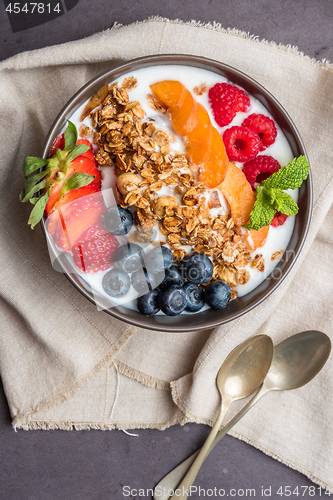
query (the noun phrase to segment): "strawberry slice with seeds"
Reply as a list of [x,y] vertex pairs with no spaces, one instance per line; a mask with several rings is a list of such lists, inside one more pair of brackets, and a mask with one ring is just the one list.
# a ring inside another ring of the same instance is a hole
[[[86,186],[77,190],[68,192],[58,204],[56,209],[48,216],[47,227],[49,233],[58,247],[65,252],[70,252],[72,246],[78,239],[89,227],[100,223],[100,219],[105,210],[103,195],[96,186]],[[76,198],[79,193],[80,197]],[[75,192],[80,190],[80,193]]]
[[83,144],[89,146],[90,149],[84,153],[83,152],[83,156],[87,157],[89,159],[94,162],[95,166],[98,167],[98,164],[95,158],[95,156],[93,152],[93,147],[89,140],[85,139],[80,139],[77,141],[77,145]]
[[96,224],[87,228],[86,230],[79,238],[73,246],[71,250],[75,266],[82,271],[88,273],[104,271],[111,267],[112,259],[114,253],[117,249],[119,245],[118,241],[114,235],[106,231],[102,224]]

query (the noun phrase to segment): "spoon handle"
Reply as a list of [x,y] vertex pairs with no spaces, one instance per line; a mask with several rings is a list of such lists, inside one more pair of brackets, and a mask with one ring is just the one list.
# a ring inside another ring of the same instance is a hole
[[[181,482],[201,450],[198,450],[180,464],[164,477],[156,486],[154,490],[154,500],[167,500],[171,497],[169,492],[176,490],[178,485],[181,487]],[[251,409],[262,396],[268,392],[263,386],[256,394],[243,408],[243,409],[232,418],[227,425],[222,428],[213,441],[204,458],[205,459],[220,441],[245,414]],[[177,496],[177,498],[183,498],[178,496]]]
[[175,492],[171,499],[172,500],[186,500],[188,496],[189,490],[195,479],[203,463],[218,432],[224,418],[229,409],[231,402],[225,400],[222,404],[217,418],[214,425],[205,442],[188,471],[187,472],[181,483],[178,487],[180,491],[179,495]]

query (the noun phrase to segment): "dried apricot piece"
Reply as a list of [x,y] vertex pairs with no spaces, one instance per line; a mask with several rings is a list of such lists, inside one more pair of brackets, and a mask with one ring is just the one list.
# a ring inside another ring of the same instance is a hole
[[204,107],[195,100],[192,95],[180,82],[166,81],[162,81],[151,85],[151,89],[155,97],[166,107],[175,130],[179,135],[184,136],[186,144],[186,151],[192,163],[199,166],[199,180],[205,184],[209,188],[217,187],[224,179],[228,165],[228,158],[225,150],[223,141],[218,131],[213,127],[208,114]]
[[240,227],[248,221],[255,202],[255,195],[250,184],[247,180],[245,175],[237,166],[230,162],[229,163],[225,178],[220,187],[227,200],[229,203],[231,211],[231,215],[236,225]]
[[246,236],[247,244],[250,250],[253,251],[261,247],[265,244],[267,237],[269,229],[269,226],[264,226],[257,230],[253,230],[255,229],[250,230]]
[[193,129],[197,122],[196,103],[191,94],[185,87],[185,86],[178,81],[172,81],[166,80],[151,85],[150,87],[155,97],[162,105],[166,107],[175,130],[178,134],[183,136]]
[[177,133],[182,136],[186,136],[191,133],[198,123],[198,104],[192,96],[191,93],[186,90],[187,94],[183,105],[179,109],[179,107],[172,109],[168,110],[173,125],[176,132]]
[[198,118],[198,122],[192,131],[186,137],[186,152],[189,156],[192,162],[198,165],[202,162],[207,155],[208,146],[209,148],[212,144],[213,128],[208,113],[205,108],[201,104],[197,104]]
[[208,152],[208,157],[202,161],[199,167],[199,181],[209,188],[213,188],[219,186],[223,181],[226,175],[228,167],[228,159],[222,138],[218,131],[212,126],[212,137]]
[[[168,108],[176,108],[180,100],[181,95],[184,91],[185,87],[178,81],[163,81],[150,85],[151,89],[155,96],[162,104]],[[184,98],[187,96],[184,92]]]

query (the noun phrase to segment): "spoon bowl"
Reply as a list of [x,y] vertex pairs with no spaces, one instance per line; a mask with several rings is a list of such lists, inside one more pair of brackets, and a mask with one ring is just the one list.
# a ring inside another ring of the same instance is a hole
[[273,344],[271,338],[265,335],[257,335],[248,339],[237,347],[227,356],[220,369],[217,376],[217,385],[222,397],[222,403],[226,403],[226,401],[234,401],[245,398],[252,394],[262,383],[270,367],[273,354]]
[[270,390],[289,390],[299,388],[303,386],[313,379],[319,372],[326,362],[330,354],[331,348],[331,342],[328,336],[320,331],[311,330],[299,333],[288,338],[279,344],[274,349],[272,363],[264,382],[264,387]]

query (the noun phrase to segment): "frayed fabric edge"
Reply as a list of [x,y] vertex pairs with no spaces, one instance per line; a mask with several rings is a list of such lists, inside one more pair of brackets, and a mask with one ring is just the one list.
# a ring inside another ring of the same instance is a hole
[[113,430],[115,429],[125,431],[123,430],[144,429],[151,429],[164,430],[176,424],[183,425],[191,422],[184,415],[164,424],[156,423],[135,423],[131,424],[125,423],[111,423],[97,422],[99,423],[60,421],[37,421],[39,420],[21,421],[19,418],[15,425],[15,429],[30,430],[64,430],[68,431],[77,430]]
[[[92,368],[85,375],[55,396],[36,405],[22,414],[15,415],[12,422],[12,426],[15,428],[24,428],[21,426],[26,424],[30,426],[29,419],[40,410],[49,410],[61,404],[77,393],[87,381],[95,378],[102,369],[110,363],[122,347],[126,344],[129,339],[137,330],[137,328],[130,326],[113,346],[109,352]],[[30,429],[34,427],[26,427]]]
[[[88,40],[89,38],[96,37],[101,34],[106,33],[123,28],[127,28],[132,26],[150,23],[162,23],[197,27],[230,35],[267,46],[294,55],[315,66],[329,71],[333,71],[333,65],[328,60],[324,59],[320,61],[305,54],[296,46],[290,45],[286,45],[272,41],[268,41],[264,39],[260,39],[258,35],[252,35],[248,32],[241,31],[235,28],[223,28],[221,24],[216,22],[210,23],[206,23],[194,20],[185,22],[179,19],[171,20],[167,18],[158,16],[152,16],[144,20],[125,25],[115,22],[112,27],[88,37],[85,37],[81,40]],[[40,53],[45,49],[43,48],[17,54],[0,63],[0,70],[4,69],[9,70],[22,69],[17,61],[24,55],[35,53]],[[89,61],[85,60],[67,61],[65,64],[78,64],[104,62],[108,59],[101,59]],[[64,45],[68,46],[77,42],[76,40],[59,45]],[[41,66],[24,66],[24,69],[30,69]],[[49,49],[57,46],[48,46]],[[61,60],[58,65],[64,64]]]
[[118,360],[115,360],[117,364],[118,369],[121,374],[135,380],[148,387],[153,388],[160,390],[170,391],[170,383],[159,379],[147,374],[140,371],[130,366],[125,363]]
[[260,39],[259,35],[253,35],[247,32],[233,28],[224,28],[221,23],[214,22],[212,23],[206,23],[194,20],[188,21],[183,21],[177,18],[173,20],[159,16],[152,16],[147,19],[126,25],[118,24],[116,21],[110,30],[122,28],[153,22],[161,22],[169,24],[182,25],[203,28],[208,30],[215,31],[230,35],[253,42],[279,49],[280,50],[295,55],[312,64],[316,65],[321,68],[333,71],[333,64],[327,59],[318,60],[307,55],[300,51],[298,47],[290,44],[286,45],[272,41],[269,41],[265,39]]
[[184,405],[181,400],[180,396],[178,392],[177,381],[174,381],[170,383],[171,393],[172,399],[175,404],[182,412],[185,416],[188,422],[192,422],[199,423],[211,426],[213,426],[213,421],[209,419],[203,418],[200,419],[190,412],[188,410]]

